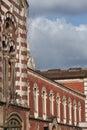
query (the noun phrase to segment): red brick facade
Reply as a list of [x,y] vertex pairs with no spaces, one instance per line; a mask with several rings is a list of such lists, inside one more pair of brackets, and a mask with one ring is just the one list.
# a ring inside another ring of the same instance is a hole
[[[57,122],[56,127],[61,127],[59,128],[63,129],[63,127],[67,129],[69,129],[73,127],[74,127],[74,116],[73,103],[75,99],[76,101],[76,103],[80,102],[82,107],[81,109],[84,109],[85,105],[84,100],[85,96],[83,94],[73,90],[68,87],[66,87],[60,84],[50,80],[42,76],[37,73],[30,70],[29,69],[28,75],[29,73],[30,89],[30,95],[29,93],[30,98],[30,102],[29,102],[31,110],[30,111],[30,121],[32,125],[31,124],[30,130],[34,129],[34,130],[36,129],[32,127],[36,126],[34,125],[35,121],[34,110],[34,96],[33,92],[34,84],[36,83],[38,87],[38,110],[39,108],[38,113],[37,124],[43,124],[43,126],[48,125],[46,126],[50,127],[48,122],[51,122],[51,127],[53,123],[52,120],[48,120],[50,119],[52,119],[52,117],[57,118],[57,105],[56,98],[58,93],[60,96],[60,112],[61,110],[60,118],[60,122]],[[42,90],[44,86],[46,90],[47,99],[46,104],[46,118],[47,116],[48,121],[43,119],[42,104]],[[49,97],[51,89],[53,91],[54,99],[54,113],[53,116],[50,112],[50,101]],[[69,109],[68,104],[69,106],[68,102],[69,98],[71,99],[72,103],[72,115],[71,113],[72,117],[72,122],[73,123],[69,124]],[[63,105],[62,101],[63,97],[66,97],[66,126],[65,124],[63,120],[64,120],[64,114]],[[77,121],[76,126],[79,126],[79,118],[78,109],[77,107],[76,113]],[[81,114],[81,121],[84,122],[85,120],[85,114],[84,110]]]

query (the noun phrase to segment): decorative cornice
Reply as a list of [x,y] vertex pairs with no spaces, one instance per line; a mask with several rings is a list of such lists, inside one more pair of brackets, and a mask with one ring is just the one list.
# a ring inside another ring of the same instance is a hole
[[36,120],[40,122],[44,122],[51,123],[53,121],[50,119],[45,119],[44,121],[44,119],[40,117],[36,118],[34,116],[30,115],[29,118],[31,120]]
[[[9,104],[9,107],[12,108],[25,111],[29,111],[31,109],[28,107],[24,107],[17,104]],[[6,102],[0,101],[0,106],[6,106]]]
[[59,83],[54,81],[55,80],[52,80],[42,75],[36,71],[29,68],[26,69],[28,69],[28,73],[29,73],[42,79],[47,82],[60,88],[61,89],[65,90],[63,91],[68,91],[73,94],[79,96],[81,97],[79,98],[85,99],[85,95],[84,94],[74,90]]

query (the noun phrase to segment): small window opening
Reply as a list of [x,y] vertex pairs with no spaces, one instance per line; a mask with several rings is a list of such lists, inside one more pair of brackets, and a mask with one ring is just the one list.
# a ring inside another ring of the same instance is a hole
[[6,27],[5,25],[6,29],[10,27],[11,20],[12,19],[8,18],[6,20]]
[[13,46],[11,46],[9,52],[13,52],[14,51]]
[[56,130],[56,126],[54,125],[53,124],[52,130]]
[[9,22],[6,22],[6,29],[9,28],[10,25]]
[[4,49],[6,46],[5,41],[2,41],[2,45]]

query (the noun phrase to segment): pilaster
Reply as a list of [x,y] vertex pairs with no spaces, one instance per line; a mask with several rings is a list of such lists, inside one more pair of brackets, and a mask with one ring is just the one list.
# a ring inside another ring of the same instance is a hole
[[84,93],[86,97],[85,100],[85,120],[87,123],[87,78],[85,78],[84,81]]
[[3,95],[5,98],[5,100],[8,96],[8,61],[9,57],[7,52],[4,53],[3,51]]
[[1,0],[0,2],[0,100],[2,100],[3,93],[2,95],[3,87],[3,73],[2,72],[3,68],[2,55],[2,45],[1,47],[2,43],[2,37],[1,39],[2,35],[2,20],[1,15],[2,17],[1,10]]

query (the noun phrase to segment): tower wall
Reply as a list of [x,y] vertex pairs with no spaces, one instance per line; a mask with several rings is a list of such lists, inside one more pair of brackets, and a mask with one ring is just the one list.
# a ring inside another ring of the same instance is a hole
[[0,100],[2,100],[2,96],[3,88],[3,75],[2,70],[3,70],[2,57],[2,49],[1,42],[2,30],[2,24],[1,11],[1,0],[0,3]]
[[[15,82],[14,80],[15,85],[15,89],[17,93],[17,103],[19,103],[23,105],[23,106],[27,105],[27,42],[26,35],[27,37],[26,32],[26,10],[28,5],[27,5],[26,1],[22,0],[23,1],[18,0],[12,1],[14,0],[2,0],[1,3],[1,15],[0,15],[2,19],[2,21],[0,25],[2,25],[2,29],[0,33],[0,37],[1,37],[1,33],[3,35],[4,26],[5,16],[6,18],[5,14],[9,11],[15,18],[16,30],[15,29],[16,35],[16,36],[15,38],[13,33],[12,37],[14,40],[16,49],[15,50],[16,55],[15,58]],[[3,64],[2,60],[3,56],[1,55],[3,55],[1,51],[0,51],[0,70],[2,74],[3,68]],[[2,78],[3,76],[1,73],[0,78],[0,87],[3,88],[2,84],[3,84]],[[2,38],[0,38],[0,42],[2,42]],[[1,50],[1,46],[0,45],[0,50]],[[14,29],[13,32],[14,34]],[[2,90],[1,88],[0,91]],[[9,17],[8,15],[7,17]]]

